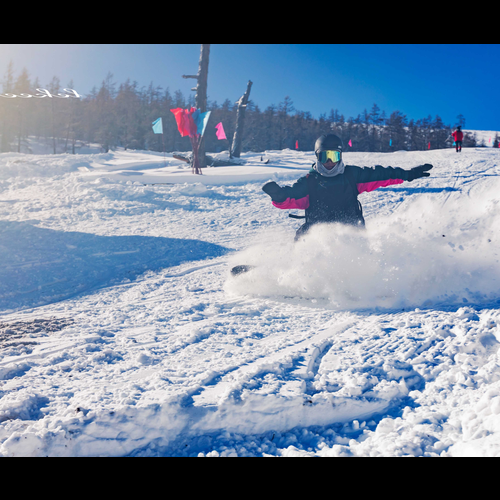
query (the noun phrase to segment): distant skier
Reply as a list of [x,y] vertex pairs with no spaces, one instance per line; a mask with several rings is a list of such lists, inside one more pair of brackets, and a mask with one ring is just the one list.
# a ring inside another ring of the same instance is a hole
[[291,186],[280,187],[275,181],[266,183],[262,188],[271,198],[274,206],[281,209],[305,209],[305,223],[298,230],[294,239],[297,240],[308,231],[311,226],[317,223],[341,223],[361,227],[365,226],[361,205],[357,198],[360,193],[373,191],[378,188],[413,180],[430,175],[427,171],[434,167],[430,164],[424,164],[407,170],[397,167],[384,167],[377,165],[371,168],[345,165],[342,159],[343,144],[340,138],[334,134],[320,136],[316,141],[315,146],[316,161],[307,175],[300,178]]
[[461,152],[462,143],[463,139],[463,133],[461,130],[461,126],[458,126],[456,130],[452,133],[452,135],[454,139],[456,147],[456,152]]

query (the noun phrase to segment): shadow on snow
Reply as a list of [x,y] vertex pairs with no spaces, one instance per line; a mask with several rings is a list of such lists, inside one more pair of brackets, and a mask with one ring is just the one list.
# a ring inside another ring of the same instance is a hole
[[422,193],[436,193],[457,191],[461,191],[459,188],[451,187],[434,188],[426,187],[383,187],[378,189],[381,191],[389,191],[405,193],[409,194]]
[[29,222],[0,221],[0,310],[14,309],[38,306],[55,302],[100,287],[118,283],[124,279],[132,280],[142,273],[178,265],[184,262],[216,257],[224,254],[231,250],[218,245],[198,240],[143,236],[101,236],[93,234],[77,232],[67,232],[37,227]]

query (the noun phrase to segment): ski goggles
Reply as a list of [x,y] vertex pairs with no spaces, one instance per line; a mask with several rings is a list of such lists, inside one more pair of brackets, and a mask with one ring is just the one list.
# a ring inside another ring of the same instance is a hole
[[324,151],[321,151],[317,153],[318,160],[323,164],[325,164],[329,159],[334,163],[338,163],[341,159],[341,152],[336,150],[328,150]]

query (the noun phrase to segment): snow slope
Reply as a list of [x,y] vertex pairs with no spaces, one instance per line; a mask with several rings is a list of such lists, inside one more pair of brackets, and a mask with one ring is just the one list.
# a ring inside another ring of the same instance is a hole
[[463,131],[471,134],[476,136],[476,144],[479,146],[484,145],[484,147],[493,147],[494,141],[497,134],[500,134],[496,131],[472,130],[468,130],[464,129]]
[[[203,176],[194,176],[187,165],[167,155],[139,151],[81,155],[33,155],[10,153],[0,154],[0,456],[496,456],[500,454],[500,267],[498,263],[500,219],[500,151],[490,148],[464,149],[459,155],[452,149],[421,152],[345,153],[346,164],[412,167],[426,162],[434,164],[431,177],[361,195],[368,230],[362,234],[337,226],[320,227],[295,246],[291,241],[300,222],[272,206],[260,186],[270,179],[287,184],[307,172],[313,160],[312,153],[285,150],[242,154],[246,165],[204,169]],[[228,271],[235,263],[257,264],[257,269],[234,279]]]

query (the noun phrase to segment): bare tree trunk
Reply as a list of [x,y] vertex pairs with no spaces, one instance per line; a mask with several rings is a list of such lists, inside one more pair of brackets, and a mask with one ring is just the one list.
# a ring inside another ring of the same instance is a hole
[[196,137],[190,137],[191,142],[193,150],[193,156],[191,164],[192,168],[192,173],[197,174],[202,174],[201,168],[200,168],[198,152],[199,150],[199,145],[198,141]]
[[[208,70],[210,48],[210,44],[201,44],[198,74],[196,75],[182,75],[183,78],[193,78],[197,80],[197,86],[191,90],[196,91],[195,100],[197,109],[199,109],[201,113],[206,112],[207,104],[207,92]],[[201,167],[206,167],[206,161],[204,141],[200,140],[198,144],[198,148],[197,155],[200,168]],[[193,156],[195,153],[193,150]]]
[[238,106],[237,111],[235,133],[234,131],[233,141],[230,150],[230,156],[231,158],[235,157],[239,158],[241,153],[242,141],[244,126],[244,121],[246,108],[249,98],[252,83],[250,80],[247,85],[246,91],[242,97],[237,101]]

